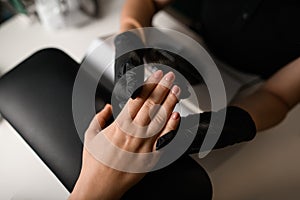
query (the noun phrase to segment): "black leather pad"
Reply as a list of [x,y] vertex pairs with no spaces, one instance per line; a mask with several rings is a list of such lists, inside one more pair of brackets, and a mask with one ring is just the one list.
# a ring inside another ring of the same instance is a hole
[[[78,177],[80,171],[82,150],[83,146],[76,131],[73,119],[72,110],[72,93],[74,81],[80,65],[63,52],[56,49],[46,49],[38,52],[31,56],[5,75],[0,80],[0,111],[3,115],[52,171],[69,191],[72,191]],[[183,157],[171,165],[161,170],[150,173],[137,185],[126,194],[122,199],[197,199],[201,198],[206,199],[211,199],[212,193],[211,183],[205,171],[189,157]],[[108,101],[101,97],[101,88],[98,88],[98,96],[96,105],[103,105]],[[88,116],[91,120],[93,116]]]
[[72,113],[72,96],[73,84],[79,67],[78,63],[61,51],[53,49],[48,49],[37,52],[20,64],[0,79],[0,112],[11,124],[46,164],[69,190],[72,189],[80,171],[82,147],[82,143],[76,133],[76,129],[74,125]]

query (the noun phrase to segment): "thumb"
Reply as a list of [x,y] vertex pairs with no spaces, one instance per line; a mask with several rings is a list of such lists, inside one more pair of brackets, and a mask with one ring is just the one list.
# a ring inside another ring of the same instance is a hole
[[96,115],[96,117],[101,128],[103,129],[105,126],[108,120],[111,118],[112,114],[112,106],[110,104],[106,104],[104,108]]
[[107,104],[92,120],[88,128],[85,133],[84,139],[84,143],[86,144],[92,140],[105,126],[106,122],[109,120],[112,115],[112,108],[110,104]]

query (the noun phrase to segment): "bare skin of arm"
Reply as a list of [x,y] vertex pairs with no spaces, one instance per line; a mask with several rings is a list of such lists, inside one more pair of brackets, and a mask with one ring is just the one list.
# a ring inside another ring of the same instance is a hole
[[284,67],[275,74],[269,79],[254,93],[249,96],[236,100],[231,104],[242,108],[249,112],[253,119],[256,125],[258,131],[261,131],[267,129],[276,125],[284,119],[289,110],[299,103],[300,99],[300,57]]
[[151,25],[152,19],[156,12],[163,8],[172,2],[172,0],[126,0],[126,1],[123,7],[121,17],[121,24],[120,31],[123,32],[127,31],[131,29],[146,27],[152,26]]

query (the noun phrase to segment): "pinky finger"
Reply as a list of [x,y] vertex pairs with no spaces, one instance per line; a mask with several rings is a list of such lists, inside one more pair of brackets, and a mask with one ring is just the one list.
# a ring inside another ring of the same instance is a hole
[[[166,125],[162,131],[161,134],[159,134],[157,138],[158,138],[155,144],[155,150],[157,150],[168,144],[175,136],[176,134],[175,132],[179,125],[180,121],[180,115],[178,112],[174,112],[169,119]],[[162,141],[163,140],[165,141]]]

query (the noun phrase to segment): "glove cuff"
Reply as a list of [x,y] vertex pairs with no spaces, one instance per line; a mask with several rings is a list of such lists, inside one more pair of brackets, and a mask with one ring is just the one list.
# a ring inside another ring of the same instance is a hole
[[[230,106],[226,108],[226,115],[226,116],[223,130],[214,148],[215,149],[221,148],[238,143],[239,143],[252,140],[256,135],[256,127],[254,122],[252,118],[248,112],[243,109],[239,107],[234,106]],[[221,114],[225,109],[223,109],[217,112]]]
[[[214,132],[210,132],[210,134],[216,134],[217,138],[219,135],[219,137],[213,149],[223,148],[227,146],[246,141],[250,141],[255,137],[256,133],[256,127],[254,122],[249,113],[242,109],[238,107],[233,106],[229,106],[219,111],[214,113],[210,112],[205,112],[200,114],[200,119],[199,123],[193,126],[189,125],[188,121],[197,121],[199,118],[199,114],[195,114],[184,117],[181,120],[180,127],[181,125],[181,130],[184,130],[186,135],[191,136],[191,133],[195,137],[193,142],[186,152],[186,154],[197,153],[200,149],[205,138],[207,134],[207,131],[210,126],[212,127],[217,126],[218,121],[211,121],[211,116],[212,114],[216,115],[216,119],[223,117],[225,110],[226,113],[224,125],[221,133]],[[176,131],[172,131],[167,134],[159,138],[157,144],[157,150],[168,144],[176,135]],[[203,149],[206,150],[211,150],[209,149]]]

